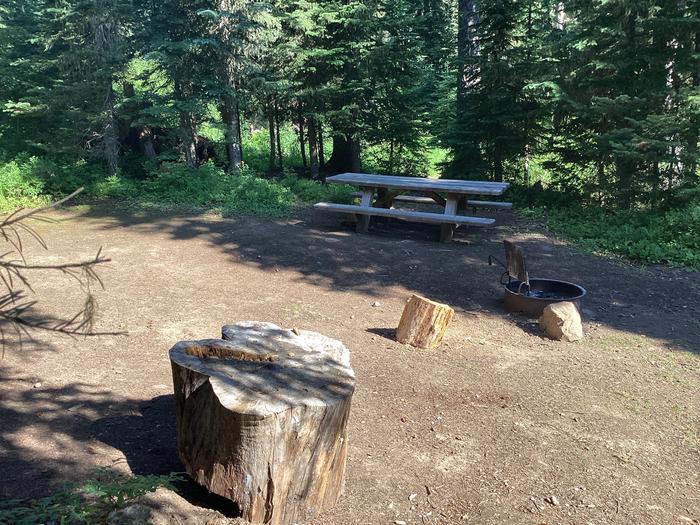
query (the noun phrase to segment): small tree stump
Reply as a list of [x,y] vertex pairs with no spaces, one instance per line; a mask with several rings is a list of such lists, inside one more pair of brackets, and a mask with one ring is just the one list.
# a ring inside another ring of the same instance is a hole
[[347,449],[347,425],[355,380],[349,361],[349,351],[342,343],[312,332],[284,330],[270,323],[246,322],[223,327],[223,339],[178,342],[170,351],[176,403],[178,452],[187,472],[210,491],[238,503],[244,519],[256,524],[284,525],[303,522],[336,503],[343,489]]
[[399,342],[422,348],[429,348],[438,344],[443,338],[448,325],[453,318],[454,310],[447,305],[435,302],[418,295],[412,295],[405,307],[398,327],[396,331],[396,338]]

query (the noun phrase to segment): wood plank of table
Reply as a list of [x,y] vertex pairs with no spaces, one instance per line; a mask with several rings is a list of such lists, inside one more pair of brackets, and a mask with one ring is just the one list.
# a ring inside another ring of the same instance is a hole
[[326,178],[328,182],[348,184],[367,187],[388,188],[428,192],[443,192],[459,194],[502,195],[509,186],[508,183],[481,181],[468,181],[444,179],[433,179],[354,173],[345,173]]

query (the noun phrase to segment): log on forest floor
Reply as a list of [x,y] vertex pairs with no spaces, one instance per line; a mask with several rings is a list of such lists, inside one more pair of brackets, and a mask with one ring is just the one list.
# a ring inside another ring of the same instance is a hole
[[243,518],[253,523],[280,525],[302,523],[335,504],[343,488],[348,443],[346,429],[355,382],[354,373],[350,366],[348,349],[340,342],[312,332],[285,330],[271,323],[245,322],[223,327],[223,339],[179,342],[170,351],[176,402],[178,451],[187,472],[210,491],[236,502]]

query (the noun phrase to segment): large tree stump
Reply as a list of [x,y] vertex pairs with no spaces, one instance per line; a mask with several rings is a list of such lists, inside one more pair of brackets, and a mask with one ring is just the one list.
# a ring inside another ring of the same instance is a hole
[[438,344],[443,338],[448,325],[453,318],[454,310],[447,305],[435,302],[418,295],[412,295],[405,307],[396,332],[397,341],[421,348],[429,348]]
[[257,524],[286,524],[301,523],[336,503],[343,488],[347,449],[346,428],[355,381],[348,350],[342,343],[312,332],[284,330],[270,323],[245,322],[222,328],[224,340],[181,341],[170,350],[176,403],[178,452],[187,472],[210,491],[238,503],[244,519]]

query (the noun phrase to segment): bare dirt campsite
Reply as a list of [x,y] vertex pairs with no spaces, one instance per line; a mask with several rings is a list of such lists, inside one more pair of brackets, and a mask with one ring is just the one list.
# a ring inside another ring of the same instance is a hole
[[[549,236],[538,225],[499,211],[502,226],[486,231],[458,231],[452,244],[434,243],[434,226],[377,222],[370,235],[358,235],[336,217],[305,211],[292,220],[273,221],[251,218],[223,219],[213,215],[183,217],[117,212],[104,207],[56,212],[61,223],[39,225],[51,255],[29,246],[35,261],[58,262],[67,253],[72,258],[90,257],[100,245],[113,261],[101,271],[106,290],[100,291],[97,330],[122,332],[126,335],[70,338],[43,334],[22,347],[8,346],[0,363],[0,493],[2,499],[45,496],[65,481],[83,479],[102,466],[137,474],[181,472],[176,450],[173,388],[168,351],[177,341],[218,337],[222,325],[248,319],[319,332],[343,342],[349,348],[357,380],[349,425],[349,453],[345,492],[337,506],[317,517],[313,524],[686,524],[700,521],[700,275],[687,270],[636,266],[581,252]],[[501,256],[503,238],[515,239],[526,252],[531,275],[564,279],[586,286],[584,340],[574,344],[543,338],[533,320],[506,313],[501,306],[500,268],[487,266],[488,255]],[[451,305],[457,312],[441,345],[424,351],[397,343],[393,331],[412,292]],[[80,291],[55,274],[35,283],[47,315],[79,307]],[[186,485],[182,491],[201,505],[217,505]]]

